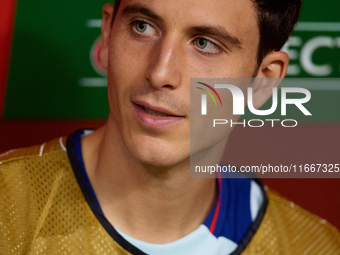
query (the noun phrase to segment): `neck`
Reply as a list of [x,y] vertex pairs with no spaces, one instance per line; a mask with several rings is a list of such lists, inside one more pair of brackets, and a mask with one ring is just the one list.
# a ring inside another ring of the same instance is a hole
[[202,224],[215,203],[217,193],[215,179],[208,179],[190,178],[190,159],[173,167],[165,168],[155,167],[141,163],[129,154],[117,130],[114,131],[107,125],[87,136],[82,141],[82,147],[85,166],[89,177],[105,216],[112,225],[127,235],[146,242],[155,243],[166,243],[174,241],[190,233]]

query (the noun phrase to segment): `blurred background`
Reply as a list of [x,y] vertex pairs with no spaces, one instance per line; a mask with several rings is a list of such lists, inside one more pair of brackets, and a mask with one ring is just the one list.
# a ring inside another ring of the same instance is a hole
[[[41,143],[57,136],[66,135],[80,128],[96,128],[103,124],[108,114],[107,89],[105,70],[99,64],[101,9],[107,0],[94,0],[70,1],[59,0],[41,1],[6,0],[0,2],[0,152],[11,149]],[[340,17],[338,12],[340,5],[338,0],[303,0],[303,7],[300,20],[289,40],[283,49],[290,55],[290,63],[287,77],[281,86],[303,87],[310,90],[313,99],[304,106],[313,114],[308,118],[295,108],[288,108],[289,118],[299,120],[299,125],[294,128],[275,127],[251,128],[236,127],[228,143],[225,154],[228,162],[235,165],[286,164],[308,164],[315,163],[340,164]],[[338,179],[263,179],[265,184],[293,202],[327,220],[340,229],[340,173]],[[273,114],[272,118],[283,119],[279,114]],[[263,106],[268,109],[270,104]]]

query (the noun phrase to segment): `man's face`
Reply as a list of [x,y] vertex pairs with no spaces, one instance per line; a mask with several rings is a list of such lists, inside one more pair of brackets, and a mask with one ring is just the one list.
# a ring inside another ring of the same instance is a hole
[[250,0],[204,0],[126,0],[121,3],[108,40],[108,89],[109,103],[111,112],[109,118],[116,124],[126,148],[132,156],[144,163],[159,166],[170,166],[175,165],[187,159],[190,155],[190,78],[242,78],[251,77],[256,64],[256,55],[259,37],[256,13]]

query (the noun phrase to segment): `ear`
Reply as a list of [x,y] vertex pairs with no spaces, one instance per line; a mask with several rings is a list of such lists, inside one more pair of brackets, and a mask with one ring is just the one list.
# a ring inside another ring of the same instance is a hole
[[289,60],[287,53],[280,51],[274,51],[276,52],[269,53],[263,60],[261,64],[257,74],[255,78],[263,78],[261,79],[255,79],[253,90],[253,105],[255,109],[259,109],[272,95],[273,88],[278,86],[282,80],[285,76],[287,71]]
[[110,3],[106,3],[108,4],[105,4],[102,10],[102,15],[103,15],[101,24],[102,44],[100,52],[100,61],[102,65],[106,70],[108,66],[108,53],[109,43],[111,28],[111,22],[113,14],[114,8],[114,6]]

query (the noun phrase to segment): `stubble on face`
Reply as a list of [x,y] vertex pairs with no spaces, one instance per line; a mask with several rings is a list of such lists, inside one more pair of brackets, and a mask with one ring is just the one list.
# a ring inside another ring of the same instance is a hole
[[[135,0],[131,1],[122,1],[118,14],[112,28],[109,45],[108,86],[109,102],[111,111],[110,116],[116,124],[113,132],[118,132],[130,154],[139,161],[160,166],[166,166],[175,165],[187,159],[190,155],[190,78],[200,77],[207,78],[235,77],[240,78],[251,77],[256,63],[256,57],[258,37],[257,18],[251,1],[247,0],[233,1],[229,0],[221,1],[194,1],[190,0],[182,1],[146,1]],[[171,110],[185,117],[178,125],[157,129],[151,129],[142,125],[136,117],[133,104],[136,99]],[[221,46],[222,50],[220,54],[210,55],[201,53],[192,42],[197,35],[207,39]],[[133,20],[141,20],[157,28],[157,33],[149,37],[136,37],[133,30]],[[229,40],[213,33],[219,30],[224,30],[241,42],[236,46]],[[161,20],[141,11],[128,14],[123,12],[128,8],[145,9],[157,15]],[[216,28],[211,30],[201,28]]]

